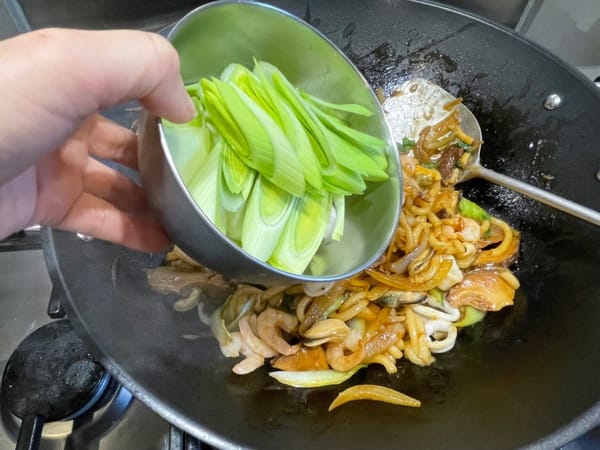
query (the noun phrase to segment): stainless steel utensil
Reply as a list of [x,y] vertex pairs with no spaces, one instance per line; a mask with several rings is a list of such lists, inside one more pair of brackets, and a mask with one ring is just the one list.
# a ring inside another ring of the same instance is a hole
[[[398,141],[405,136],[416,138],[420,129],[425,125],[434,123],[441,119],[441,116],[435,117],[431,115],[432,111],[445,111],[439,106],[454,99],[452,95],[436,84],[423,79],[412,79],[401,88],[403,95],[399,95],[390,100],[394,103],[388,104],[388,108],[393,108],[395,114],[401,114],[391,121]],[[579,218],[600,227],[600,213],[550,192],[533,186],[529,184],[486,168],[480,164],[480,157],[481,145],[476,150],[472,152],[467,165],[461,172],[459,182],[477,177],[502,186],[522,194],[544,204]],[[462,103],[458,105],[462,129],[477,140],[482,141],[482,132],[475,115]],[[416,125],[409,129],[401,123],[402,115],[410,114]]]
[[401,202],[400,168],[395,143],[378,101],[368,83],[345,55],[323,35],[305,22],[277,8],[253,2],[237,1],[220,1],[201,6],[187,15],[175,25],[168,37],[180,55],[182,77],[187,84],[202,77],[219,76],[226,66],[235,62],[252,67],[254,58],[274,64],[298,87],[332,102],[362,104],[375,113],[370,117],[355,117],[351,126],[383,139],[387,144],[389,180],[368,186],[364,195],[349,197],[346,206],[345,232],[342,239],[323,244],[317,254],[319,270],[298,275],[279,270],[251,256],[218,230],[196,204],[181,180],[159,118],[143,112],[139,122],[139,164],[142,182],[150,203],[173,241],[194,259],[230,278],[264,284],[298,281],[321,282],[346,278],[371,265],[387,246],[397,225]]

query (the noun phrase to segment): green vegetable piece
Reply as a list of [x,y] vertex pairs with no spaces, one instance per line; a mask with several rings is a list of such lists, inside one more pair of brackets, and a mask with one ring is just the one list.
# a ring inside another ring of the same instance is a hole
[[202,94],[202,89],[201,84],[198,80],[198,82],[186,85],[185,87],[188,94],[192,97],[200,97]]
[[464,151],[468,152],[472,151],[472,145],[466,143],[462,141],[458,141],[457,143],[456,141],[456,145],[463,149]]
[[319,108],[324,112],[329,113],[337,111],[355,114],[367,117],[374,115],[369,109],[361,105],[357,104],[340,104],[332,103],[311,95],[308,92],[300,91],[301,96],[306,100],[310,102],[315,106]]
[[473,219],[479,222],[489,219],[489,215],[485,210],[475,203],[465,198],[461,198],[458,205],[458,212],[464,217]]
[[485,317],[486,311],[479,310],[473,307],[469,306],[465,306],[464,314],[461,320],[453,324],[457,327],[466,327],[471,326],[480,321]]
[[295,196],[302,196],[305,191],[305,181],[303,171],[295,152],[286,136],[272,118],[237,87],[233,86],[239,96],[254,116],[262,125],[272,144],[272,148],[278,150],[272,154],[274,165],[274,169],[273,173],[265,173],[258,167],[254,167],[256,170],[280,188]]
[[259,260],[267,261],[272,254],[287,224],[288,219],[298,201],[295,197],[286,192],[260,175],[256,180],[246,206],[241,238],[242,248]]
[[359,149],[348,142],[332,131],[325,129],[325,133],[329,141],[336,162],[344,167],[360,174],[367,180],[372,181],[383,181],[389,178],[384,169],[373,159]]
[[403,137],[402,142],[398,147],[398,151],[401,153],[408,153],[413,149],[417,142],[406,137]]
[[303,273],[306,268],[316,253],[323,239],[327,226],[332,205],[331,196],[327,194],[323,195],[308,193],[296,203],[269,262],[272,266],[294,273]]
[[226,222],[226,235],[231,239],[241,246],[243,227],[247,203],[243,203],[241,207],[236,211],[232,212],[228,211],[225,212]]
[[[225,179],[223,165],[223,158],[221,158],[220,165],[220,170],[218,190],[218,196],[219,204],[221,208],[228,212],[235,212],[239,210],[244,204],[245,200],[241,192],[239,193],[235,193],[230,190]],[[227,216],[222,217],[225,219]]]
[[275,120],[278,120],[272,106],[269,102],[269,98],[265,90],[265,88],[258,80],[254,73],[244,66],[240,64],[230,64],[224,71],[221,79],[238,87],[264,110]]
[[237,154],[247,165],[266,176],[272,176],[275,171],[275,154],[272,141],[270,135],[265,128],[266,125],[260,122],[245,98],[242,98],[243,93],[236,87],[223,82],[217,79],[213,79],[213,82],[217,88],[226,108],[244,136],[248,147],[248,153]]
[[331,174],[323,174],[322,177],[324,189],[325,189],[334,194],[348,195],[361,194],[366,190],[366,184],[363,178],[358,173],[339,165],[335,165],[335,171]]
[[439,164],[438,161],[432,161],[430,162],[420,163],[420,165],[426,168],[431,169],[437,169]]
[[332,239],[338,241],[342,238],[344,230],[345,218],[345,201],[346,199],[344,195],[334,194],[332,198],[336,216],[335,218],[334,227],[331,236]]
[[242,194],[244,201],[248,198],[256,172],[245,164],[231,148],[231,147],[225,144],[223,150],[222,157],[222,168],[223,176],[227,187],[233,194]]
[[444,301],[444,293],[438,288],[433,288],[427,293],[430,295],[441,305],[443,305]]
[[290,386],[301,388],[311,388],[335,385],[340,384],[352,377],[357,371],[367,366],[365,365],[359,365],[346,372],[341,372],[330,369],[329,370],[295,371],[273,371],[268,374],[281,383]]
[[314,151],[310,140],[302,124],[274,86],[267,80],[265,75],[261,70],[257,70],[262,84],[259,85],[258,80],[251,80],[250,85],[256,91],[262,90],[261,96],[266,95],[268,99],[268,103],[272,108],[273,113],[284,132],[295,150],[303,170],[306,182],[313,190],[318,191],[322,188],[321,171],[320,164]]
[[238,155],[244,159],[249,157],[249,153],[248,144],[242,132],[231,115],[224,106],[223,100],[213,83],[209,80],[203,79],[201,82],[204,88],[203,103],[208,114],[207,121],[208,119],[218,132],[234,150]]
[[278,114],[281,119],[282,127],[292,145],[295,150],[303,171],[306,182],[314,191],[320,191],[322,187],[321,170],[320,163],[316,156],[309,138],[305,130],[302,125],[294,115],[292,111],[287,104],[276,100],[274,103],[276,106]]
[[166,124],[163,128],[166,140],[168,142],[170,154],[182,180],[186,185],[190,183],[192,179],[203,163],[211,148],[212,141],[210,132],[207,128],[194,126],[171,126]]
[[221,153],[223,147],[223,143],[222,139],[218,139],[214,147],[210,152],[191,181],[187,186],[191,196],[207,217],[215,224],[219,207],[218,198],[219,178],[220,172],[219,168]]
[[377,162],[384,171],[387,168],[386,143],[380,139],[350,127],[342,121],[335,117],[327,114],[315,107],[309,104],[309,107],[323,124],[342,138],[361,149]]
[[306,107],[306,103],[299,94],[297,90],[277,68],[267,63],[260,62],[256,65],[255,70],[260,77],[264,77],[265,82],[271,82],[294,112],[309,134],[313,150],[323,170],[326,171],[330,168],[335,165],[333,155],[331,154],[327,140],[323,133],[322,125],[313,112]]

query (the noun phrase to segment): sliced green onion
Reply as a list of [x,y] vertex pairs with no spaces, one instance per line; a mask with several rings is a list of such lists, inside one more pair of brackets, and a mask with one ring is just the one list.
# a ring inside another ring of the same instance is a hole
[[225,215],[226,217],[226,235],[231,239],[241,246],[243,227],[247,203],[245,203],[236,211],[232,212],[226,211]]
[[220,176],[217,192],[219,204],[221,208],[228,212],[236,212],[246,203],[242,193],[240,192],[235,193],[231,191],[225,179],[223,159],[222,157],[220,163],[219,178]]
[[249,152],[248,145],[244,136],[231,115],[224,106],[223,101],[213,84],[208,80],[203,79],[202,83],[208,90],[204,91],[203,99],[207,112],[208,119],[214,126],[218,132],[236,152],[241,158],[249,158]]

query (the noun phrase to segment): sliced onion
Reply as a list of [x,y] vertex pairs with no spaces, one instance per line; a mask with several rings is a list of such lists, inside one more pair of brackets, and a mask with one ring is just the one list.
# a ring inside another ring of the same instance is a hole
[[211,324],[212,319],[210,314],[207,314],[204,310],[205,306],[204,303],[200,302],[197,306],[197,310],[200,321],[205,325],[210,326]]
[[275,351],[258,337],[253,332],[249,322],[248,316],[243,316],[240,320],[238,325],[244,342],[251,350],[252,352],[260,355],[265,358],[269,358],[278,355]]
[[327,294],[331,288],[334,284],[334,282],[305,282],[303,285],[303,289],[305,294],[311,297],[316,297]]
[[198,288],[194,286],[188,296],[184,298],[178,300],[174,303],[173,307],[176,311],[181,312],[185,312],[190,310],[197,306],[199,302],[202,291]]
[[408,268],[409,264],[415,260],[425,249],[428,243],[428,239],[425,237],[421,239],[420,244],[414,249],[412,251],[393,262],[390,266],[390,271],[397,274],[401,274],[405,273]]
[[438,320],[436,319],[452,322],[456,321],[460,316],[460,310],[444,302],[444,305],[439,309],[436,307],[427,306],[423,305],[415,305],[411,306],[414,312],[426,318],[431,319]]
[[264,364],[264,359],[261,355],[254,353],[250,353],[245,359],[238,363],[233,367],[232,371],[238,375],[244,375],[252,372]]
[[422,402],[407,395],[387,387],[376,385],[369,385],[366,384],[353,386],[339,393],[329,407],[330,411],[350,401],[363,400],[371,400],[384,402],[399,405],[413,407],[420,407]]

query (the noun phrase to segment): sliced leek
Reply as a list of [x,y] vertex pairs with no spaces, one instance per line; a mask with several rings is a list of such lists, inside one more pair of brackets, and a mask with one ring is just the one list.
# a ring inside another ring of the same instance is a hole
[[272,266],[294,273],[302,273],[308,265],[317,251],[323,239],[327,226],[332,203],[330,194],[322,195],[307,193],[304,197],[300,198],[292,211],[277,245],[269,261]]
[[[311,264],[325,236],[334,240],[343,239],[346,196],[363,194],[368,182],[379,182],[388,179],[386,145],[382,140],[351,127],[352,116],[369,116],[374,113],[361,105],[332,103],[297,89],[278,68],[266,62],[256,61],[253,70],[239,64],[231,64],[224,69],[220,77],[204,78],[186,87],[199,113],[190,123],[178,125],[164,121],[165,133],[177,168],[190,193],[207,217],[222,231],[251,255],[276,267],[294,273],[316,270],[317,264]],[[327,267],[319,267],[318,272],[324,271]]]
[[361,105],[355,104],[338,104],[332,103],[311,95],[306,92],[300,92],[301,96],[305,99],[310,102],[317,107],[325,111],[329,110],[334,111],[351,113],[359,115],[368,117],[373,115],[373,112]]
[[215,222],[217,216],[218,204],[218,195],[219,177],[220,173],[219,168],[221,152],[223,147],[223,141],[219,138],[214,147],[210,152],[201,166],[193,178],[187,186],[191,195],[205,214],[211,221]]
[[184,183],[189,184],[196,173],[202,165],[211,148],[211,134],[207,128],[191,126],[173,126],[166,124],[164,128],[165,137],[170,143],[172,149],[171,154],[175,165]]
[[297,201],[297,198],[279,188],[261,176],[256,180],[246,207],[245,217],[243,222],[241,238],[242,248],[260,260],[265,261],[269,259],[284,229]]

